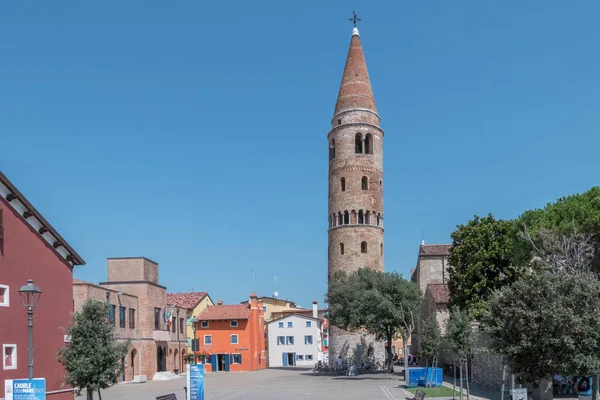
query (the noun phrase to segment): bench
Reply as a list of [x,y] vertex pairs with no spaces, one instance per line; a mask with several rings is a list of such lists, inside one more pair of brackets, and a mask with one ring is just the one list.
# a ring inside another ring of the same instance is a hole
[[415,398],[413,399],[418,400],[424,400],[425,396],[425,392],[419,389],[416,390]]
[[169,394],[158,396],[157,395],[156,400],[177,400],[175,393],[171,393]]

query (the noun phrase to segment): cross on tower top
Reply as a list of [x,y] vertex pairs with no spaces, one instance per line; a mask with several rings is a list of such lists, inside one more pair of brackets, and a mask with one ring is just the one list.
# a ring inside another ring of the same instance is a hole
[[349,21],[353,22],[354,26],[355,28],[358,22],[362,20],[356,13],[354,9],[353,12],[353,17],[348,19]]

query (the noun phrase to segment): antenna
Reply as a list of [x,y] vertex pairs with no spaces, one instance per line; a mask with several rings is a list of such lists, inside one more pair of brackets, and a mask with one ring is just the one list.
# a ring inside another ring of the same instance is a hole
[[273,296],[275,299],[279,296],[279,292],[277,291],[276,290],[273,294]]

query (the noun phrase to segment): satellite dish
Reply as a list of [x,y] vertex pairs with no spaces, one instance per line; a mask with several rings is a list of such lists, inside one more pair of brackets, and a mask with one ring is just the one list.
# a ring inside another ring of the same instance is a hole
[[275,297],[275,298],[279,296],[279,292],[277,291],[273,293],[273,297]]

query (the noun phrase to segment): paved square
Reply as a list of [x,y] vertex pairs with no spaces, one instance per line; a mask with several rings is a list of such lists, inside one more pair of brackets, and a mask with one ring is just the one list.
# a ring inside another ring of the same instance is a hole
[[[369,374],[350,377],[342,376],[319,376],[306,369],[270,369],[252,372],[207,373],[205,380],[205,400],[230,400],[243,399],[247,400],[328,399],[404,400],[408,394],[399,388],[399,378],[397,374]],[[185,377],[168,381],[149,381],[143,384],[135,384],[131,383],[121,384],[102,392],[103,400],[121,399],[126,400],[151,400],[160,395],[174,392],[179,400],[185,400],[184,393]]]

